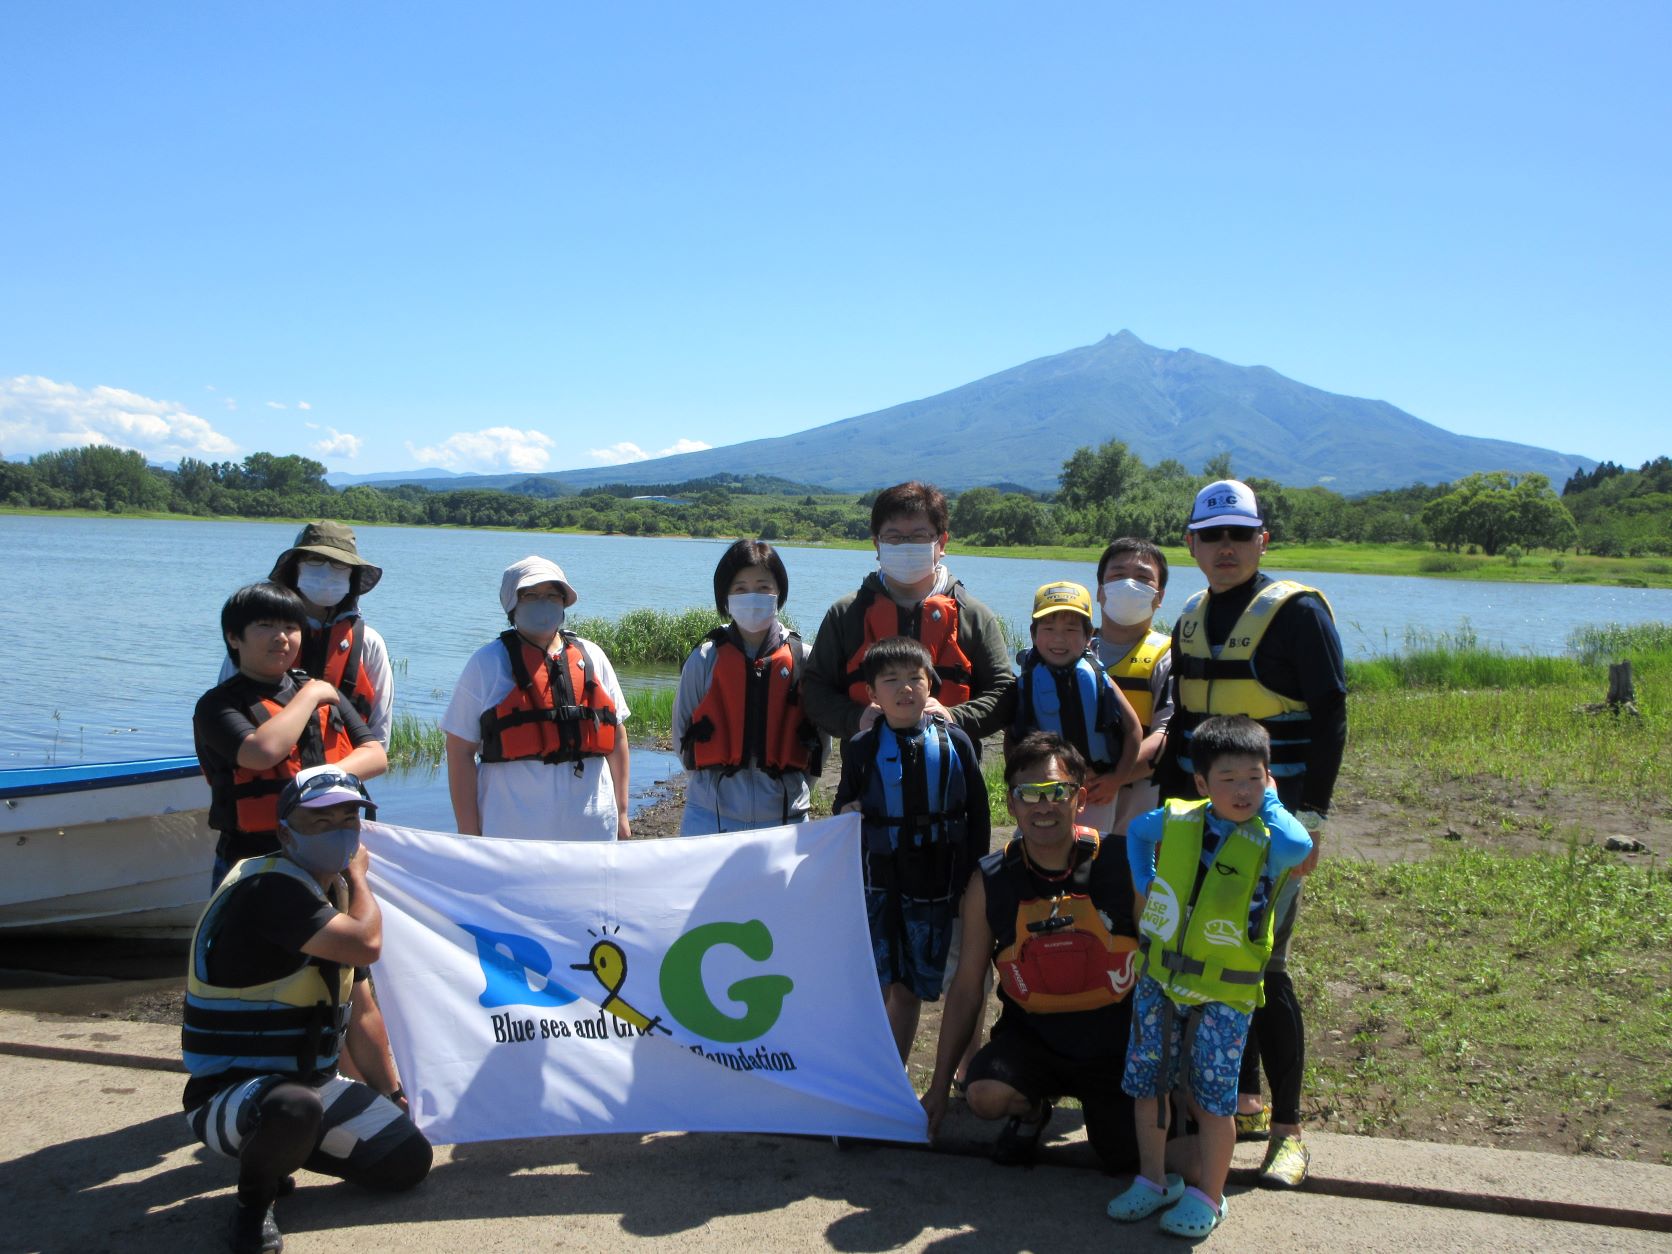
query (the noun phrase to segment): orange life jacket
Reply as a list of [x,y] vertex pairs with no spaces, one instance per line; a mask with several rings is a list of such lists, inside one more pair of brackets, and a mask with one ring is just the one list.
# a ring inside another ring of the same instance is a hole
[[714,643],[713,668],[707,692],[692,713],[691,722],[681,741],[680,753],[687,768],[740,768],[752,762],[772,773],[809,770],[817,736],[802,710],[800,698],[801,662],[793,643],[800,639],[790,632],[772,652],[750,660],[730,628],[722,627],[710,632],[707,639]]
[[319,629],[310,628],[306,631],[302,651],[302,666],[310,676],[320,678],[333,685],[368,723],[378,694],[363,660],[365,633],[364,621],[356,614]]
[[556,658],[526,643],[516,631],[508,630],[498,637],[508,654],[514,688],[498,705],[480,716],[482,763],[535,759],[548,763],[575,762],[577,773],[585,757],[608,755],[615,747],[618,721],[614,702],[597,680],[590,658],[572,633],[560,632],[561,650]]
[[[286,783],[307,767],[338,762],[351,753],[354,747],[333,703],[317,707],[288,756],[272,767],[261,771],[235,765],[233,772],[233,790],[238,830],[245,833],[277,832],[277,798]],[[247,711],[257,728],[282,710],[310,677],[302,672],[291,672],[295,687],[281,699],[262,698]]]
[[[1090,897],[1091,866],[1098,855],[1100,837],[1093,829],[1077,826],[1072,868],[1058,896],[1023,899],[1016,888],[1028,878],[1021,837],[1012,840],[998,857],[999,865],[986,875],[991,914],[996,911],[1006,914],[993,960],[1007,998],[1031,1013],[1060,1013],[1095,1009],[1125,1000],[1136,983],[1137,939],[1112,934]],[[1111,849],[1108,856],[1124,856],[1124,851]],[[1009,893],[994,892],[1001,883]]]
[[850,699],[864,706],[870,700],[863,672],[863,660],[870,646],[880,640],[898,636],[914,636],[929,650],[935,666],[935,696],[944,707],[954,707],[971,699],[972,662],[959,643],[960,608],[956,583],[950,592],[927,595],[917,607],[902,607],[868,582],[858,593],[858,605],[863,616],[864,632],[861,644],[847,661],[846,676]]

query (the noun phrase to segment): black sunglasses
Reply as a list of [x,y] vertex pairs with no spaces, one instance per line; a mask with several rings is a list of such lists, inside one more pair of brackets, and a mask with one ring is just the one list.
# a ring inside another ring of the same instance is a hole
[[1222,526],[1213,528],[1205,528],[1194,532],[1195,536],[1202,540],[1213,543],[1227,539],[1237,542],[1247,542],[1256,538],[1260,533],[1260,528],[1249,526]]

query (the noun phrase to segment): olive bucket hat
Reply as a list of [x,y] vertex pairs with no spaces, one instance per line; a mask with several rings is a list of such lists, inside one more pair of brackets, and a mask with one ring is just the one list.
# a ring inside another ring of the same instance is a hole
[[270,577],[274,581],[280,580],[286,564],[293,558],[310,555],[344,563],[359,570],[355,595],[362,595],[376,586],[383,573],[381,568],[370,563],[359,556],[353,529],[339,522],[322,521],[306,524],[298,534],[292,547],[278,557]]

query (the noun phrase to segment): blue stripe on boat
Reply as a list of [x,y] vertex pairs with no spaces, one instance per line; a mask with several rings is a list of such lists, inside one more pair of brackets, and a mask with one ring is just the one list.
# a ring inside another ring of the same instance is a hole
[[191,756],[128,761],[0,770],[0,799],[75,792],[161,782],[198,775],[200,771],[197,757]]

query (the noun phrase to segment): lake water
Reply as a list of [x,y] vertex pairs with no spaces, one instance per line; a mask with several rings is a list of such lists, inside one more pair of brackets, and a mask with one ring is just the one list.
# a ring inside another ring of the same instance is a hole
[[[0,766],[127,759],[192,752],[189,716],[199,694],[214,683],[223,655],[217,620],[221,603],[237,586],[264,576],[298,530],[293,524],[0,516]],[[387,640],[396,668],[397,708],[428,720],[439,717],[466,657],[505,626],[497,600],[499,573],[510,562],[534,552],[559,562],[580,596],[573,615],[612,618],[639,606],[681,610],[712,604],[712,572],[726,541],[388,527],[359,529],[363,553],[386,572],[362,608]],[[1397,651],[1408,627],[1448,632],[1467,622],[1483,641],[1514,650],[1557,654],[1573,628],[1590,623],[1672,620],[1672,590],[1470,582],[1376,576],[1294,573],[1328,592],[1350,657]],[[1014,623],[1025,622],[1035,587],[1054,578],[1095,582],[1089,564],[960,556],[948,563],[974,596]],[[786,547],[790,615],[810,637],[828,605],[875,567],[868,551]],[[380,784],[380,796],[402,798],[397,822],[449,826],[444,775],[419,770]],[[1175,567],[1162,614],[1169,617],[1204,581],[1195,567]],[[669,755],[635,754],[634,792],[678,769]],[[670,674],[625,674],[626,689],[672,682]]]

